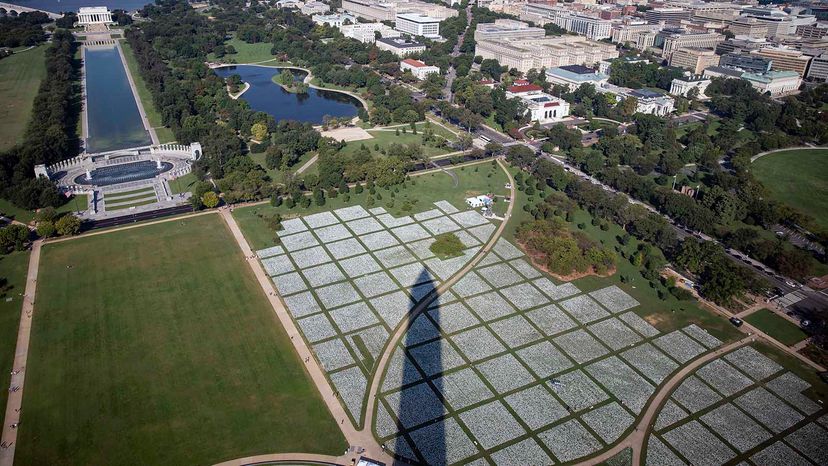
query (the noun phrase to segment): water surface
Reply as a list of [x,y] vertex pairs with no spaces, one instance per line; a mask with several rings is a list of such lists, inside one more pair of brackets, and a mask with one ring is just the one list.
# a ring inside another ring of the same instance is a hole
[[86,49],[84,56],[87,102],[88,141],[86,151],[92,153],[103,152],[120,149],[150,145],[151,140],[143,125],[118,49],[114,46],[106,48],[96,47]]
[[[246,65],[238,65],[215,69],[218,76],[225,78],[235,74],[240,75],[243,82],[249,83],[250,87],[240,98],[248,102],[253,110],[262,111],[271,115],[277,120],[293,120],[321,124],[325,116],[336,117],[352,117],[356,116],[361,105],[357,99],[342,93],[310,88],[307,93],[291,93],[272,81],[272,78],[280,73],[280,68]],[[297,80],[304,78],[304,73],[296,70],[291,70]]]

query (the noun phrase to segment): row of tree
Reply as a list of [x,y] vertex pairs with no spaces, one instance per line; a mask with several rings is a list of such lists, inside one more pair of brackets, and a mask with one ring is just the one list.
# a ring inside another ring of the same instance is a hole
[[33,169],[36,164],[51,164],[78,155],[79,145],[76,130],[80,106],[78,88],[76,83],[77,67],[74,58],[76,48],[72,34],[68,30],[59,29],[53,34],[51,46],[45,52],[46,73],[34,101],[30,119],[24,135],[23,142],[0,154],[0,196],[23,208],[32,209],[48,206],[59,206],[64,200],[51,181],[43,179],[35,180]]

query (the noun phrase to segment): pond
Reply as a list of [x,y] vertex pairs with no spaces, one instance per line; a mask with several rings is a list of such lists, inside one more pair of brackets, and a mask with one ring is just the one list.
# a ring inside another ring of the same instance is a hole
[[158,175],[172,169],[173,165],[168,162],[162,162],[160,169],[154,161],[140,161],[117,165],[100,167],[91,171],[90,174],[91,179],[87,179],[85,174],[77,176],[74,180],[74,184],[105,186],[153,178]]
[[95,46],[85,49],[84,56],[88,134],[86,152],[94,153],[148,145],[152,142],[145,129],[118,50],[115,46],[107,47]]
[[[248,65],[238,65],[214,69],[218,76],[225,78],[237,73],[241,78],[242,82],[249,83],[251,87],[239,98],[248,102],[253,110],[262,111],[271,115],[277,120],[293,120],[315,124],[322,124],[324,116],[337,117],[352,117],[356,116],[361,106],[358,100],[348,95],[337,92],[310,88],[307,93],[292,93],[287,91],[279,85],[273,82],[272,78],[281,73],[279,68]],[[305,73],[297,70],[291,70],[297,80],[304,79]]]
[[5,2],[36,9],[58,13],[70,11],[77,12],[80,7],[84,7],[107,6],[110,10],[119,9],[130,11],[142,9],[144,5],[154,3],[152,0],[13,0]]

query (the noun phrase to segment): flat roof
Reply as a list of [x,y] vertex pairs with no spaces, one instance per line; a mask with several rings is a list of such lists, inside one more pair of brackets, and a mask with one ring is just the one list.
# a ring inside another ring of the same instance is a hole
[[414,41],[407,40],[399,38],[383,38],[376,39],[378,41],[397,48],[413,48],[424,47],[424,44]]
[[400,18],[405,20],[414,22],[419,23],[432,23],[437,22],[438,24],[441,20],[424,15],[417,13],[398,13],[395,18]]

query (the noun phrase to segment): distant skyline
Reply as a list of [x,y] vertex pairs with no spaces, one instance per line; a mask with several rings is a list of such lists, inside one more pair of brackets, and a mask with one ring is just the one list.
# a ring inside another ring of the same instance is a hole
[[154,3],[154,0],[13,0],[5,3],[8,3],[57,13],[70,11],[77,12],[80,7],[105,6],[111,9],[122,9],[130,11],[142,8],[144,5]]

